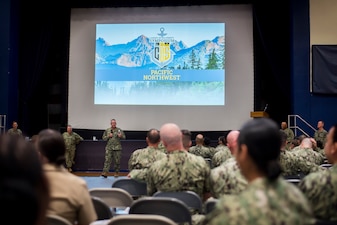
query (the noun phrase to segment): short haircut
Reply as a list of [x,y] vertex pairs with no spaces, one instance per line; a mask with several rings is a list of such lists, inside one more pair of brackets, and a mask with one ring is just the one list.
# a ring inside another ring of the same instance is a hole
[[65,153],[66,149],[64,140],[60,132],[57,131],[52,129],[45,129],[41,131],[40,131],[38,135],[37,143],[37,147],[41,154],[46,157],[49,161],[51,163],[58,165],[62,165],[65,161]]
[[147,138],[150,143],[155,144],[160,142],[160,134],[159,130],[153,128],[151,129],[147,132]]
[[182,137],[183,145],[185,148],[190,147],[191,139],[192,134],[191,133],[190,131],[186,129],[182,129],[181,131],[182,133]]

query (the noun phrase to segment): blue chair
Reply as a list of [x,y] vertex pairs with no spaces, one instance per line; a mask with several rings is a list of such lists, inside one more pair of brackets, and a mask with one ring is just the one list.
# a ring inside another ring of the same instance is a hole
[[337,221],[330,221],[317,219],[315,223],[315,225],[337,225]]
[[201,214],[203,213],[203,203],[199,195],[192,191],[185,191],[169,192],[165,192],[159,191],[155,193],[154,192],[153,197],[171,197],[176,198],[184,202],[188,207],[191,211],[196,211]]
[[120,188],[93,188],[89,189],[89,194],[92,196],[97,197],[104,201],[109,207],[111,210],[113,215],[115,215],[126,212],[123,212],[129,208],[134,200],[133,199],[131,195],[126,191]]
[[160,215],[156,215],[136,214],[129,214],[127,215],[120,215],[111,219],[106,225],[176,225],[176,223],[170,219],[166,217]]
[[148,214],[161,215],[166,217],[174,221],[178,224],[187,223],[192,225],[192,216],[188,207],[185,203],[178,199],[169,197],[143,197],[134,201],[130,207],[129,214]]
[[125,177],[123,177],[116,179],[112,184],[112,188],[120,188],[126,190],[132,196],[134,200],[140,198],[138,197],[147,196],[147,186],[145,182],[137,181],[137,180]]
[[102,220],[109,219],[113,217],[113,214],[110,207],[100,198],[99,197],[91,196],[93,204],[94,207],[97,215],[97,220]]
[[205,214],[207,214],[211,212],[216,206],[216,205],[219,200],[215,198],[209,198],[209,200],[208,198],[204,204],[205,206]]

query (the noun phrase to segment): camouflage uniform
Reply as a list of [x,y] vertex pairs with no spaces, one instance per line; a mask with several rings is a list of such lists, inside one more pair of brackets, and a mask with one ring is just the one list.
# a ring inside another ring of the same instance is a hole
[[147,147],[143,149],[139,149],[133,152],[130,157],[128,162],[128,166],[130,173],[131,174],[129,174],[131,178],[139,180],[146,181],[146,176],[147,170],[153,163],[154,162],[167,156],[166,155],[166,154],[161,151],[157,148],[150,146]]
[[206,215],[206,219],[204,220],[204,224],[211,225],[272,225],[295,225],[314,224],[315,220],[312,215],[312,211],[307,200],[297,187],[281,178],[278,178],[275,182],[271,183],[264,178],[259,178],[248,184],[247,190],[245,190],[238,195],[223,195],[212,212]]
[[23,135],[21,130],[17,128],[18,129],[10,128],[7,132],[8,135],[20,137]]
[[319,153],[324,159],[323,161],[325,161],[327,159],[326,156],[324,148],[322,148],[322,149],[317,147],[313,150]]
[[316,130],[314,134],[314,138],[316,142],[320,141],[323,145],[326,143],[326,140],[328,132],[324,129],[322,130]]
[[[188,190],[193,191],[199,195],[203,200],[204,196],[204,193],[210,193],[209,178],[210,170],[208,165],[206,161],[202,157],[189,153],[184,150],[176,150],[168,153],[166,157],[158,161],[154,162],[152,166],[148,169],[147,180],[147,189],[148,195],[153,195],[157,191],[183,191]],[[192,220],[193,224],[201,224],[202,220],[204,219],[204,215],[196,214],[191,212],[192,214]]]
[[213,155],[212,160],[212,164],[213,168],[214,168],[221,165],[224,162],[228,159],[233,157],[232,153],[231,152],[227,146],[224,146],[224,147]]
[[320,219],[326,220],[337,221],[337,211],[336,213],[337,205],[337,164],[336,164],[322,172],[312,173],[308,175],[302,179],[298,186],[299,188],[304,194],[307,198],[311,204],[312,208],[313,208],[314,216]]
[[[105,174],[106,175],[109,171],[112,161],[113,159],[114,161],[114,169],[116,173],[118,173],[120,169],[120,165],[122,146],[120,140],[120,139],[124,139],[126,138],[125,134],[123,130],[117,127],[114,130],[110,127],[105,130],[102,136],[102,139],[107,142],[105,149],[105,160],[103,170],[103,174]],[[121,138],[117,137],[119,131],[122,135]],[[111,132],[113,135],[110,139],[109,135]]]
[[246,189],[248,183],[241,173],[241,172],[234,157],[232,157],[218,167],[212,169],[210,175],[210,181],[211,193],[214,198],[219,198],[224,194],[237,194]]
[[290,128],[287,128],[283,130],[282,128],[281,131],[283,131],[287,136],[287,143],[291,142],[294,138],[295,136],[294,137],[294,133]]
[[76,149],[76,145],[80,143],[83,139],[80,135],[75,132],[67,133],[69,132],[64,132],[62,135],[65,142],[66,149],[65,156],[66,166],[67,168],[71,168],[75,163],[74,161]]
[[289,150],[291,149],[291,145],[293,140],[295,136],[293,131],[289,128],[284,128],[286,129],[281,129],[281,131],[285,133],[287,136],[287,138],[286,149]]
[[161,140],[158,145],[158,149],[162,152],[167,153],[167,152],[166,148],[162,142]]
[[297,156],[299,155],[295,153],[297,152],[287,151],[281,151],[280,156],[280,163],[282,170],[282,175],[284,176],[297,175],[301,173],[305,175],[309,174],[310,173],[318,171],[325,170],[325,168],[321,167],[314,162],[315,161],[308,160],[307,161],[305,157]]
[[189,152],[195,155],[200,156],[204,158],[212,158],[213,154],[213,150],[204,146],[200,145],[197,145],[193,146],[189,148]]
[[323,163],[325,158],[324,157],[323,155],[315,151],[311,148],[302,148],[300,147],[295,150],[292,151],[293,154],[295,154],[297,159],[299,160],[303,160],[309,162],[311,162],[315,164],[319,165]]
[[204,147],[209,149],[207,150],[211,153],[209,153],[209,158],[212,158],[215,153],[215,147],[209,146],[204,146]]
[[298,167],[297,162],[296,155],[289,151],[285,150],[284,150],[280,152],[279,160],[282,171],[281,175],[282,174],[284,176],[294,175],[298,174]]
[[226,145],[220,144],[216,146],[214,150],[214,154],[215,153],[226,148],[228,148]]

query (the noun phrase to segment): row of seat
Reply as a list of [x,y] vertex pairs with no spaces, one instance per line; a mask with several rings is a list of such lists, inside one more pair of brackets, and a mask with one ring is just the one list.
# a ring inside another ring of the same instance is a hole
[[[176,192],[158,192],[153,195],[155,196],[148,196],[133,200],[130,194],[121,188],[101,188],[99,189],[91,189],[88,191],[92,194],[92,198],[96,212],[97,212],[98,220],[91,225],[113,225],[154,224],[152,223],[167,225],[172,224],[178,224],[185,223],[192,224],[192,220],[191,209],[200,210],[205,214],[211,213],[218,201],[218,199],[211,198],[206,201],[204,209],[202,207],[200,197],[195,193],[190,191]],[[71,225],[66,221],[58,220],[57,216],[48,217],[48,225]],[[317,220],[316,225],[337,225],[333,222]],[[121,212],[117,210],[120,207],[127,210]],[[99,194],[105,192],[104,196]],[[116,201],[112,201],[113,198],[117,199]],[[161,217],[164,217],[168,219],[159,218]],[[109,202],[112,205],[108,205]]]
[[[119,215],[118,217],[114,217],[110,219],[104,220],[106,221],[95,223],[98,225],[98,224],[111,225],[178,225],[172,220],[164,216],[151,214],[129,214],[127,215]],[[69,221],[60,216],[56,215],[48,215],[47,218],[48,225],[72,225]]]
[[[186,193],[178,192],[171,192],[161,193],[159,192],[154,194],[154,196],[168,197],[172,197],[177,198],[182,201],[187,205],[189,209],[196,209],[200,213],[208,214],[215,206],[217,199],[212,198],[208,200],[203,205],[201,200],[197,194],[192,198],[193,194],[191,194],[187,197]],[[141,197],[147,196],[146,187],[146,183],[141,182],[128,178],[119,178],[113,182],[112,187],[118,187],[124,189],[132,195],[133,199],[137,199]],[[286,178],[287,181],[292,183],[296,185],[299,183],[300,179],[298,178]],[[317,224],[323,225],[324,224],[335,224],[337,223],[332,223],[328,221],[323,221],[317,220]],[[331,167],[331,164],[327,163],[320,166],[327,168]]]
[[176,222],[191,222],[191,212],[202,214],[208,213],[214,206],[217,200],[215,199],[209,199],[205,204],[205,209],[202,201],[199,195],[192,191],[170,192],[157,192],[152,196],[143,196],[137,199],[133,199],[130,193],[121,188],[112,188],[94,188],[89,190],[90,195],[93,197],[95,209],[96,209],[99,221],[122,214],[154,214],[166,216]]
[[151,214],[130,214],[128,215],[122,215],[115,217],[114,217],[108,221],[106,221],[104,225],[177,225],[174,221],[164,216]]
[[120,188],[127,191],[131,195],[133,199],[136,199],[143,196],[147,196],[147,186],[145,182],[137,181],[139,180],[132,179],[125,177],[121,177],[113,181],[111,188]]

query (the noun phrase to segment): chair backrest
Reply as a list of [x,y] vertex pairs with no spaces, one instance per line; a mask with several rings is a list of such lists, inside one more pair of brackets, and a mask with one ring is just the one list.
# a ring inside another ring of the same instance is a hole
[[319,166],[321,167],[328,168],[332,167],[332,164],[328,163],[324,163]]
[[88,190],[91,196],[99,197],[101,199],[111,208],[128,207],[132,205],[133,199],[131,195],[126,191],[120,188],[92,188]]
[[109,219],[113,217],[113,214],[110,207],[101,199],[99,197],[91,196],[92,200],[97,216],[97,220],[102,220]]
[[49,214],[45,217],[47,217],[47,225],[72,225],[72,223],[68,220],[60,216],[56,215]]
[[315,225],[337,225],[337,221],[330,221],[317,219],[315,223]]
[[206,200],[204,204],[205,208],[204,206],[205,210],[204,208],[205,214],[206,214],[210,213],[215,207],[217,203],[219,200],[215,198],[210,198]]
[[125,190],[130,193],[133,198],[134,199],[138,199],[138,198],[143,196],[147,196],[147,187],[146,182],[137,181],[137,180],[125,177],[121,177],[117,179],[112,183],[112,188],[121,188]]
[[153,197],[171,197],[176,198],[182,201],[187,205],[189,209],[195,211],[195,210],[199,212],[199,213],[203,213],[203,203],[199,195],[192,191],[187,191],[169,192],[165,192],[159,191],[155,193],[154,192]]
[[148,214],[161,215],[169,218],[179,224],[182,223],[187,223],[192,224],[192,216],[189,209],[185,203],[180,200],[176,198],[166,197],[154,197],[143,197],[136,200],[133,203],[130,207],[129,214]]
[[130,214],[126,215],[120,215],[113,218],[105,225],[176,225],[176,223],[172,220],[164,216],[159,215],[141,214]]
[[300,182],[301,180],[302,179],[297,179],[293,178],[295,179],[286,179],[286,181],[293,184],[297,186]]

